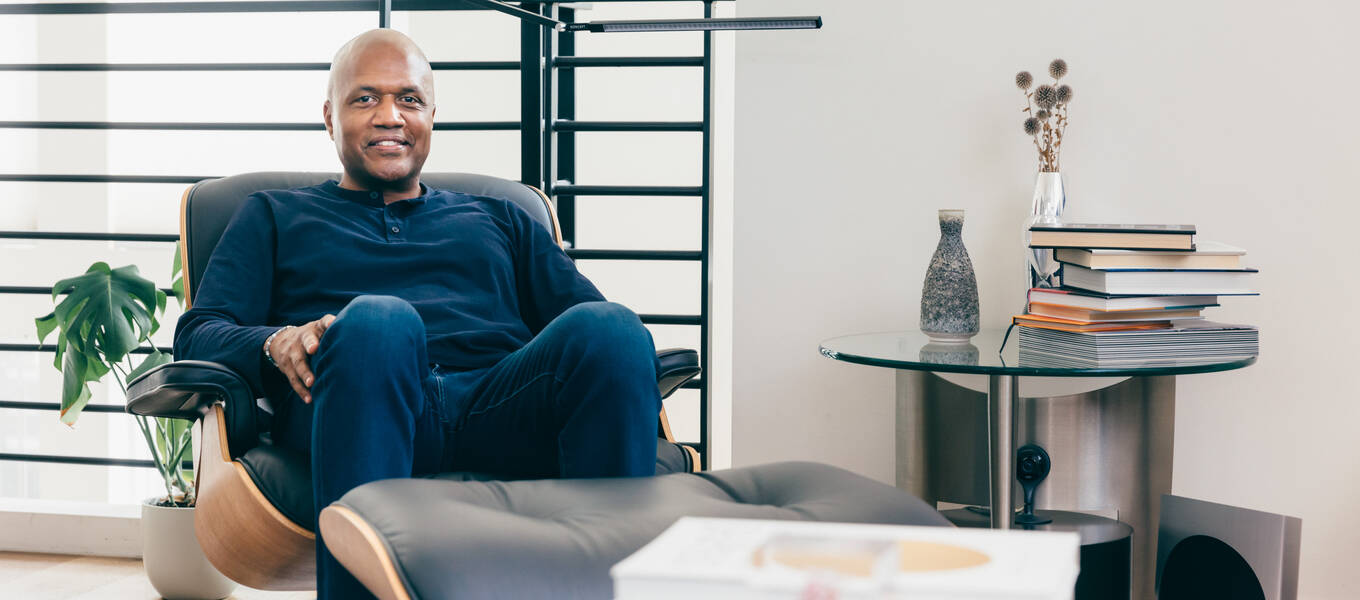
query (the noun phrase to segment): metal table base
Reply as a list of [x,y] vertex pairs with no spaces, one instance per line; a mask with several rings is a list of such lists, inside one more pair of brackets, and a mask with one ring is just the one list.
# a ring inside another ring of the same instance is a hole
[[990,458],[988,468],[990,486],[991,528],[996,529],[1011,529],[1013,520],[1012,461],[1015,454],[1013,417],[1018,400],[1018,377],[1011,375],[989,375],[988,413]]

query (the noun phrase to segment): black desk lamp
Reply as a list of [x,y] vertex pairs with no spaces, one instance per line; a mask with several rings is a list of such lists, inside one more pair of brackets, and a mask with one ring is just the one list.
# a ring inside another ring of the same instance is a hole
[[568,23],[513,6],[497,0],[461,0],[465,3],[498,11],[563,32],[587,31],[594,32],[643,32],[668,31],[760,30],[785,29],[819,29],[822,25],[821,16],[797,17],[712,18],[663,20],[630,20]]

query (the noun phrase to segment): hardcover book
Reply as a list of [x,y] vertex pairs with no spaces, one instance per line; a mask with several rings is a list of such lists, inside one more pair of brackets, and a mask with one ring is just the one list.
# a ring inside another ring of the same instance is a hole
[[1156,251],[1078,248],[1064,248],[1056,250],[1055,254],[1058,261],[1096,269],[1179,269],[1202,270],[1230,270],[1243,268],[1242,257],[1247,253],[1243,249],[1212,241],[1198,241],[1194,251]]
[[1028,311],[1030,315],[1050,317],[1084,323],[1119,322],[1200,318],[1203,307],[1199,306],[1184,308],[1159,308],[1140,310],[1120,310],[1104,311],[1035,302],[1029,302]]
[[1194,250],[1195,225],[1117,224],[1101,224],[1071,223],[1052,225],[1035,225],[1030,228],[1030,248],[1088,248],[1111,249],[1175,250]]
[[1031,288],[1028,295],[1029,302],[1099,311],[1109,311],[1204,308],[1219,305],[1217,295],[1145,295],[1123,296],[1070,288]]
[[1051,329],[1061,331],[1083,332],[1090,331],[1125,331],[1169,328],[1173,325],[1170,320],[1146,320],[1123,322],[1089,322],[1058,318],[1034,314],[1013,316],[1013,323],[1018,326]]
[[1186,294],[1209,295],[1233,295],[1254,294],[1253,281],[1256,269],[1215,271],[1153,270],[1096,270],[1069,264],[1063,268],[1063,283],[1068,286],[1110,294],[1134,295],[1138,294],[1159,295]]

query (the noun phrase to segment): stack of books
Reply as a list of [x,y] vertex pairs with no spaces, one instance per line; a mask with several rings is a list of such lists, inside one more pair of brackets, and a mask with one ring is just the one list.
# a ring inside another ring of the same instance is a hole
[[1244,250],[1221,243],[1195,240],[1196,230],[1193,225],[1139,225],[1067,224],[1031,227],[1030,248],[1050,248],[1061,265],[1061,288],[1036,288],[1029,291],[1026,314],[1013,317],[1018,327],[1021,363],[1044,366],[1116,367],[1168,363],[1218,362],[1255,356],[1258,348],[1257,328],[1205,321],[1203,310],[1218,306],[1220,296],[1255,295],[1253,280],[1257,271],[1243,265]]

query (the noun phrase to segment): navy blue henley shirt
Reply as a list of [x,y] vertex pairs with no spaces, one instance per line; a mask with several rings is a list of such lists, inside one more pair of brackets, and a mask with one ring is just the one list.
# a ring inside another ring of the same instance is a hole
[[411,303],[425,322],[429,362],[459,369],[488,367],[521,347],[564,310],[580,302],[604,300],[597,288],[581,275],[544,226],[511,202],[421,187],[421,197],[384,204],[381,194],[343,189],[333,180],[313,187],[253,193],[234,216],[213,253],[190,308],[178,321],[174,344],[175,358],[221,362],[247,377],[255,393],[276,396],[289,390],[284,379],[263,359],[262,346],[267,336],[285,325],[300,325],[340,311],[355,297],[370,294],[393,295]]

